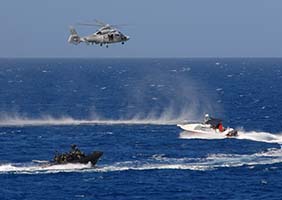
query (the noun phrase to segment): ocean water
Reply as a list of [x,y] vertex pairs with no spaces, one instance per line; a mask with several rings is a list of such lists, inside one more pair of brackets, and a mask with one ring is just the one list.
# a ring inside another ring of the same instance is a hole
[[[0,199],[175,199],[282,199],[282,119],[282,59],[274,58],[251,58],[163,59],[153,58],[151,59],[0,59],[0,184]],[[186,132],[177,127],[176,123],[202,120],[204,113],[223,119],[225,125],[239,130],[239,136],[235,138],[216,137],[209,135],[199,135]],[[52,160],[55,150],[67,152],[71,144],[77,144],[81,150],[87,153],[96,150],[104,151],[104,155],[94,168],[89,165],[77,164],[59,165],[44,167],[39,162]]]

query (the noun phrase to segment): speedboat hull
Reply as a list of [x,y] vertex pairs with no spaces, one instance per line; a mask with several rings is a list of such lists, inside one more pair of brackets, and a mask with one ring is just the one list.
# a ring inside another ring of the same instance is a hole
[[81,159],[71,161],[68,163],[77,163],[86,164],[90,162],[91,162],[91,163],[93,166],[96,165],[96,164],[101,156],[103,155],[103,152],[96,151],[94,152],[93,153],[81,158]]
[[53,164],[62,164],[75,163],[88,164],[89,162],[93,165],[91,166],[95,166],[99,159],[103,154],[103,152],[98,151],[94,151],[93,153],[83,156],[74,158],[60,159],[60,156],[59,159],[55,159],[52,163]]
[[196,123],[192,123],[190,124],[177,124],[177,126],[186,131],[187,131],[200,134],[218,134],[225,135],[227,137],[234,137],[238,135],[238,133],[235,129],[229,128],[226,129],[222,132],[221,132],[217,129],[211,128],[209,124]]

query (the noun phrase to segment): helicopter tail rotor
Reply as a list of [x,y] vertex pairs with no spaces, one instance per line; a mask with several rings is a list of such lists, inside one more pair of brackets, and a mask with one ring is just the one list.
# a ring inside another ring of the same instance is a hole
[[80,44],[78,43],[82,42],[81,38],[79,36],[76,31],[74,27],[71,26],[70,29],[70,35],[68,39],[68,42],[75,45]]

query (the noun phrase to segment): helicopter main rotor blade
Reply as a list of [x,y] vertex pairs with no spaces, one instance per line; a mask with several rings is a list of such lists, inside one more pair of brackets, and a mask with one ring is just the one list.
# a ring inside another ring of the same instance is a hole
[[107,24],[99,20],[96,19],[94,20],[96,23],[97,24],[101,26],[106,26]]
[[101,25],[89,23],[77,23],[77,25],[84,26],[90,26],[101,27]]
[[129,24],[115,24],[113,25],[109,25],[112,27],[118,28],[126,26],[129,26]]
[[126,26],[128,26],[128,24],[115,24],[113,25],[104,23],[104,22],[97,20],[95,20],[95,23],[77,23],[77,25],[85,26],[89,26],[102,27],[100,28],[105,27],[114,28],[118,28]]

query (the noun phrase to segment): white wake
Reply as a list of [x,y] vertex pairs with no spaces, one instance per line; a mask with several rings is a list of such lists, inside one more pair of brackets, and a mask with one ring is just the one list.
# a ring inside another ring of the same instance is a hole
[[[238,135],[237,137],[233,137],[231,138],[238,139],[242,139],[256,141],[260,142],[273,143],[282,144],[282,134],[280,133],[275,134],[266,132],[258,132],[254,131],[248,132],[242,131],[238,131]],[[199,133],[192,133],[187,131],[183,131],[182,133],[181,131],[179,138],[184,139],[208,139],[206,140],[213,139],[229,139],[226,136],[218,133],[209,133],[205,134]]]
[[69,172],[76,172],[81,170],[88,169],[92,168],[91,163],[87,164],[71,164],[53,165],[49,166],[42,164],[44,165],[36,165],[29,163],[8,163],[6,164],[0,164],[0,173],[4,173],[29,174],[35,174],[50,173]]
[[266,132],[258,132],[254,131],[248,132],[239,131],[239,134],[238,139],[244,139],[256,141],[270,143],[275,143],[282,144],[282,134],[274,134]]
[[119,171],[138,170],[136,171],[153,170],[198,170],[202,171],[219,169],[219,168],[247,166],[252,168],[257,165],[266,165],[273,164],[282,163],[282,149],[271,148],[265,151],[257,153],[251,154],[209,154],[203,158],[169,158],[164,155],[155,155],[150,158],[144,160],[128,161],[122,162],[118,162],[111,164],[105,165],[99,164],[94,168],[89,164],[71,164],[59,165],[47,166],[41,165],[33,166],[21,164],[15,164],[9,163],[0,165],[0,174],[6,173],[21,174],[47,174],[51,173],[72,172],[82,173],[86,172],[90,173],[105,173]]
[[163,117],[157,118],[143,118],[121,119],[114,120],[110,119],[76,119],[69,117],[64,117],[56,118],[48,116],[47,116],[35,119],[22,117],[10,117],[0,118],[0,127],[26,126],[51,126],[84,125],[114,125],[125,124],[140,125],[144,124],[159,125],[172,125],[176,124],[179,120],[180,119],[162,118]]

